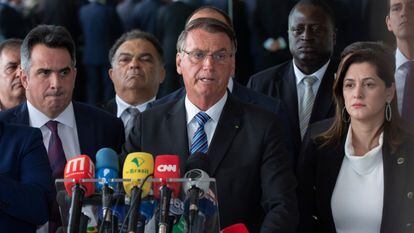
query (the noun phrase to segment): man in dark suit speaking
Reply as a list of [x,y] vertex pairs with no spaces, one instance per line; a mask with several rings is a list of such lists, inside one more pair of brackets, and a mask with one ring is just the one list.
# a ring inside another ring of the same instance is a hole
[[251,232],[294,232],[297,224],[297,207],[295,193],[295,181],[282,137],[282,129],[274,114],[256,106],[240,102],[227,92],[227,84],[235,69],[235,35],[232,29],[218,20],[206,18],[191,20],[180,36],[177,43],[178,52],[176,56],[177,72],[183,76],[186,92],[185,97],[147,110],[140,115],[123,149],[123,156],[133,151],[145,151],[154,155],[165,154],[176,154],[180,156],[182,169],[188,157],[197,151],[206,153],[205,158],[208,162],[210,176],[216,178],[219,204],[220,228],[240,222],[245,223]]
[[[21,63],[22,69],[21,74],[22,84],[26,91],[27,102],[9,110],[0,112],[0,120],[40,128],[43,136],[43,141],[47,151],[54,179],[63,177],[63,170],[67,159],[80,154],[87,154],[94,162],[96,152],[103,147],[109,147],[119,152],[125,138],[123,124],[119,119],[103,111],[81,103],[72,102],[72,96],[76,75],[75,46],[69,32],[61,26],[40,25],[29,32],[23,42],[21,49]],[[50,224],[53,230],[60,222],[57,206],[52,209],[52,220],[56,225]]]

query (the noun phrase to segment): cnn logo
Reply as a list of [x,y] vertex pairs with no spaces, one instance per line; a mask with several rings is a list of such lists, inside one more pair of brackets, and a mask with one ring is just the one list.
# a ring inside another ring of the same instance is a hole
[[157,171],[160,172],[176,172],[177,170],[177,166],[175,165],[166,164],[162,164],[158,166],[157,167]]

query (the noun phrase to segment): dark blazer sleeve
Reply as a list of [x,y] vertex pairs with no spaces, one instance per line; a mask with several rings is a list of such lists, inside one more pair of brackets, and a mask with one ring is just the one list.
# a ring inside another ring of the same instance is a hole
[[316,223],[314,218],[315,214],[316,206],[316,194],[314,189],[315,183],[315,175],[316,157],[315,155],[316,151],[314,142],[311,136],[311,129],[309,129],[304,137],[301,151],[299,157],[296,171],[298,182],[297,194],[298,200],[300,219],[297,233],[310,233],[315,232]]
[[281,132],[283,132],[275,119],[269,126],[265,134],[263,144],[263,153],[261,169],[261,184],[263,193],[262,198],[262,206],[267,213],[261,227],[261,233],[282,232],[295,232],[298,220],[297,202],[295,193],[296,183],[289,160]]
[[[37,225],[43,224],[47,221],[49,216],[48,209],[48,203],[51,199],[53,192],[53,186],[51,169],[49,163],[46,150],[44,147],[41,133],[39,129],[19,128],[12,129],[16,131],[22,130],[25,134],[10,132],[6,129],[2,138],[2,156],[7,156],[7,161],[2,160],[3,166],[0,176],[0,207],[1,211],[12,217]],[[8,148],[4,150],[4,141],[6,141]],[[7,168],[3,167],[7,164],[14,167]]]

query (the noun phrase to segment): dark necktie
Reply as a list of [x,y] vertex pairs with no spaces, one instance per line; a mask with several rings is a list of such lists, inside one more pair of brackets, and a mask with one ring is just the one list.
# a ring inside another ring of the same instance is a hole
[[408,70],[407,75],[405,81],[404,92],[402,110],[402,117],[409,121],[414,123],[414,61],[409,61],[408,64]]
[[128,120],[126,125],[125,126],[125,134],[126,138],[127,138],[133,127],[138,115],[139,115],[140,111],[136,108],[130,107],[126,110],[130,116],[129,120]]
[[210,119],[210,116],[204,112],[199,112],[195,117],[196,120],[199,126],[192,138],[192,144],[190,149],[190,153],[193,154],[197,152],[207,153],[208,149],[208,143],[207,136],[205,132],[204,127],[205,123]]
[[49,129],[51,131],[51,135],[48,148],[48,154],[49,160],[52,170],[52,175],[53,179],[62,178],[63,178],[63,173],[66,162],[66,160],[61,140],[58,134],[58,130],[57,128],[58,122],[56,121],[50,121],[46,123],[46,125]]
[[[49,160],[52,170],[52,178],[54,179],[63,178],[63,173],[66,162],[66,160],[61,140],[58,134],[58,128],[57,130],[58,122],[56,121],[50,121],[45,124],[49,129],[51,131],[51,135],[48,148],[48,154]],[[60,215],[58,205],[55,199],[54,201],[53,199],[50,212],[51,210],[49,221],[49,233],[54,233],[61,224],[60,221]]]

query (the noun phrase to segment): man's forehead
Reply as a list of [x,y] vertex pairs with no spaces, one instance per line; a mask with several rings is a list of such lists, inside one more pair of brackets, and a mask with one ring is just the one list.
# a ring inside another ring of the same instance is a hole
[[[227,49],[231,49],[231,41],[227,34],[223,32],[210,32],[204,29],[199,28],[189,31],[187,37],[185,41],[186,48],[191,47],[203,47],[207,46],[212,47],[217,47]],[[206,37],[207,36],[210,38],[206,39]]]
[[116,52],[118,55],[123,54],[130,54],[132,55],[144,53],[152,53],[150,54],[156,53],[156,49],[154,45],[150,42],[144,39],[131,39],[133,40],[128,40],[121,44],[117,50],[117,52]]
[[414,3],[414,0],[388,0],[390,4],[390,6],[391,6],[404,3],[410,3],[410,4]]
[[327,12],[324,11],[320,6],[316,6],[309,4],[303,4],[297,6],[291,16],[289,22],[292,24],[296,23],[307,24],[313,24],[317,22],[319,24],[326,24],[330,21]]
[[0,54],[0,58],[1,60],[5,60],[10,61],[10,60],[18,62],[20,61],[20,52],[19,48],[4,48]]

